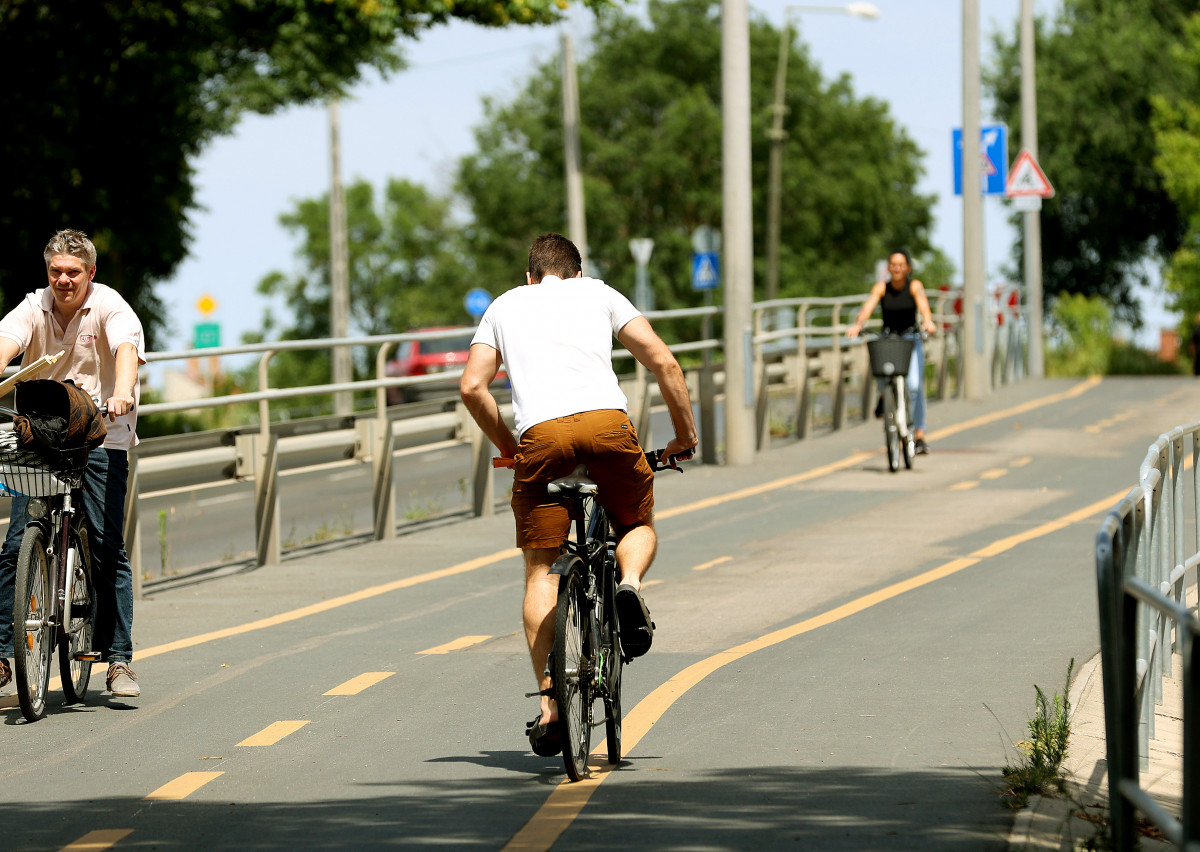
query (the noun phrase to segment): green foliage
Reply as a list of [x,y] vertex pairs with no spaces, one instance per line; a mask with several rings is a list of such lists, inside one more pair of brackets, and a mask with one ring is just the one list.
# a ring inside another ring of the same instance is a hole
[[1181,371],[1178,362],[1166,362],[1130,343],[1114,339],[1114,319],[1112,310],[1104,299],[1076,294],[1061,296],[1055,301],[1051,312],[1046,371],[1051,376],[1175,374]]
[[[636,278],[627,240],[647,236],[656,240],[649,272],[658,308],[693,306],[702,300],[690,287],[691,233],[698,225],[721,225],[720,10],[716,0],[650,0],[646,21],[610,10],[600,14],[590,53],[579,65],[581,136],[590,264],[588,271],[629,294]],[[790,53],[786,104],[780,292],[785,296],[854,294],[865,290],[875,262],[894,246],[904,245],[920,256],[928,251],[932,199],[916,193],[920,152],[878,100],[856,98],[846,77],[826,83],[802,44]],[[461,160],[457,184],[475,215],[469,241],[483,280],[519,283],[530,239],[540,231],[565,229],[563,134],[559,62],[557,57],[541,66],[511,103],[486,102],[484,123],[476,129],[478,152]],[[780,33],[759,19],[751,24],[755,244],[764,252],[769,122]]]
[[1067,755],[1070,731],[1070,703],[1068,697],[1074,662],[1073,657],[1068,666],[1062,697],[1057,694],[1049,701],[1041,688],[1035,685],[1035,715],[1027,722],[1029,739],[1017,744],[1024,754],[1016,766],[1006,765],[1002,771],[1008,786],[1002,799],[1011,807],[1025,807],[1030,795],[1062,791],[1064,786],[1062,765]]
[[[0,145],[0,285],[6,306],[45,282],[40,252],[51,233],[62,227],[80,228],[92,235],[101,256],[98,279],[118,289],[140,314],[152,346],[164,329],[164,311],[152,285],[170,275],[184,256],[191,238],[189,216],[196,208],[192,161],[210,139],[230,131],[244,112],[270,113],[286,105],[324,100],[344,92],[368,67],[387,74],[402,65],[397,37],[413,37],[425,28],[455,18],[491,26],[553,22],[565,7],[565,0],[140,0],[127,3],[107,0],[0,0],[0,105],[5,127]],[[586,5],[604,5],[609,0],[581,0]]]
[[[345,188],[350,276],[349,280],[352,332],[370,335],[401,332],[417,327],[470,323],[463,302],[466,291],[479,283],[463,260],[461,231],[451,220],[450,203],[405,180],[390,179],[378,204],[373,186],[361,180]],[[257,290],[265,296],[283,298],[291,323],[283,324],[269,313],[262,321],[265,337],[286,340],[330,337],[330,233],[328,196],[299,201],[292,210],[279,216],[281,224],[299,241],[297,269],[291,273],[273,271],[261,280]],[[274,387],[327,383],[331,375],[330,352],[316,350],[277,354],[271,362],[271,382]],[[355,352],[355,372],[359,378],[374,374],[374,350]],[[313,400],[292,406],[311,404],[320,412],[321,404]]]
[[[1140,320],[1133,287],[1149,282],[1155,264],[1174,253],[1184,236],[1187,224],[1154,165],[1158,150],[1151,120],[1156,96],[1185,101],[1197,95],[1196,75],[1184,68],[1175,49],[1184,39],[1185,23],[1198,7],[1196,0],[1064,0],[1056,21],[1038,20],[1036,43],[1039,160],[1058,193],[1042,207],[1044,286],[1047,302],[1064,295],[1106,296],[1115,306],[1117,317],[1139,328]],[[1021,137],[1019,40],[1014,32],[1011,37],[995,36],[997,60],[985,78],[999,118],[1007,123],[1015,139]]]

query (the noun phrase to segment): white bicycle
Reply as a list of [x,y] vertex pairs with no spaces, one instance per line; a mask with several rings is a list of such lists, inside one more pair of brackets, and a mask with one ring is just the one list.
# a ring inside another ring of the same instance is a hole
[[913,330],[901,333],[887,332],[868,340],[867,344],[872,373],[875,378],[883,380],[882,399],[882,415],[889,471],[898,472],[902,460],[905,469],[911,469],[916,452],[916,446],[910,419],[912,409],[911,398],[906,382],[915,343]]

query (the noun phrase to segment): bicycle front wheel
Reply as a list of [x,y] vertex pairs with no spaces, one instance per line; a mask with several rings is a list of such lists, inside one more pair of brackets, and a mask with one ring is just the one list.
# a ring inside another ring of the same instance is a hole
[[889,384],[883,393],[884,407],[884,424],[885,442],[889,471],[896,472],[899,468],[901,461],[901,441],[897,424],[897,409],[893,386]]
[[31,524],[26,527],[17,561],[13,612],[14,632],[14,665],[20,707],[25,718],[31,722],[41,719],[45,714],[51,657],[53,652],[54,628],[49,619],[50,603],[50,576],[45,534],[39,526]]
[[622,756],[622,708],[621,697],[623,660],[617,628],[616,598],[616,566],[606,558],[604,569],[604,616],[601,630],[604,665],[604,704],[606,728],[606,747],[609,764],[618,764]]
[[911,396],[906,383],[904,389],[904,407],[903,454],[905,469],[912,469],[915,453],[915,439],[914,439],[911,419],[912,415],[912,405]]
[[564,738],[563,757],[567,773],[572,781],[580,780],[588,775],[587,759],[590,752],[592,709],[593,641],[588,601],[584,584],[583,563],[576,558],[561,581],[558,599],[554,648],[554,691]]
[[95,599],[90,554],[85,527],[76,534],[72,534],[71,547],[75,554],[73,578],[71,585],[69,620],[66,624],[67,635],[59,641],[58,650],[60,674],[66,703],[82,703],[89,684],[92,665],[92,660],[79,658],[91,654],[94,629]]

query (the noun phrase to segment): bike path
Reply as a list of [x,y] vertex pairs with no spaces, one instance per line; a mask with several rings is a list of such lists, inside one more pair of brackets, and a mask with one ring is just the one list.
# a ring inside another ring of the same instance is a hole
[[[529,756],[519,735],[528,675],[519,629],[519,559],[488,546],[511,540],[511,521],[504,516],[431,529],[403,540],[336,551],[209,583],[182,586],[140,604],[135,631],[147,695],[135,713],[88,714],[111,744],[120,738],[113,717],[155,717],[163,740],[187,716],[189,740],[203,736],[212,714],[179,694],[193,662],[207,679],[226,651],[231,680],[215,706],[250,713],[265,703],[260,693],[234,689],[237,669],[257,650],[256,670],[295,698],[323,679],[303,663],[342,636],[341,660],[367,632],[397,633],[424,614],[422,629],[393,654],[362,652],[361,668],[388,666],[402,671],[362,694],[372,710],[336,711],[333,698],[320,702],[329,715],[308,723],[312,732],[352,717],[378,729],[376,759],[364,761],[365,790],[351,773],[320,795],[294,778],[288,788],[310,815],[281,830],[290,799],[269,788],[252,793],[231,769],[208,790],[233,791],[283,838],[316,829],[316,817],[345,813],[379,843],[401,830],[415,846],[448,836],[498,849],[536,813],[561,775],[561,765]],[[625,826],[648,848],[671,846],[682,836],[719,838],[719,848],[762,848],[762,839],[849,837],[861,845],[863,837],[837,824],[870,818],[883,787],[915,790],[893,806],[909,817],[881,823],[880,844],[945,839],[946,848],[978,848],[979,835],[998,840],[1006,819],[980,791],[984,763],[1002,760],[995,727],[968,749],[957,735],[945,743],[941,763],[886,766],[856,738],[905,743],[904,730],[885,728],[869,734],[831,720],[879,718],[880,714],[848,714],[840,704],[882,694],[893,711],[910,705],[951,731],[978,720],[976,671],[1007,660],[993,709],[1013,734],[1032,702],[1032,682],[1051,687],[1062,679],[1067,652],[1093,644],[1094,599],[1054,632],[1072,638],[1061,648],[1010,623],[1043,577],[1035,572],[1015,583],[1010,570],[979,562],[945,585],[969,582],[981,608],[947,636],[944,625],[913,637],[913,627],[950,606],[925,588],[749,655],[705,678],[667,709],[619,770],[601,784],[559,843],[576,849]],[[885,474],[877,424],[775,451],[749,469],[695,469],[685,476],[659,475],[661,553],[648,596],[660,627],[654,653],[628,668],[626,711],[657,687],[722,649],[853,600],[898,575],[913,576],[947,556],[996,541],[995,530],[972,542],[972,512],[991,513],[1018,532],[1031,528],[1030,513],[1054,517],[1103,492],[1103,470],[1076,440],[1058,452],[1075,457],[1074,488],[1052,488],[1040,479],[1039,464],[1027,462],[996,478],[959,479],[999,470],[999,460],[1020,461],[1026,447],[1048,445],[1058,408],[1051,404],[947,436],[912,474]],[[931,413],[950,427],[1076,387],[1075,383],[1040,383],[1007,390],[985,404],[936,405]],[[202,814],[214,847],[237,848],[201,791],[177,807],[176,820]],[[1081,564],[1073,542],[1046,547],[1070,527],[1039,542],[1040,560],[1009,551],[1021,570],[1036,572],[1035,564]],[[1096,441],[1122,482],[1131,482],[1146,443],[1183,417],[1136,431],[1143,445],[1132,460]],[[451,655],[433,677],[433,656],[411,659],[415,652],[464,635],[465,626],[493,638]],[[1086,392],[1075,398],[1095,424],[1112,415],[1113,395]],[[169,650],[170,642],[264,619],[257,628]],[[929,522],[919,534],[889,520],[897,501]],[[1157,392],[1160,416],[1185,402],[1174,385]],[[401,716],[414,727],[402,735],[379,726],[379,714]],[[825,815],[840,786],[857,791],[837,813]],[[901,679],[905,659],[935,662]],[[1086,597],[1086,581],[1074,578],[1064,594]],[[448,621],[473,595],[475,608],[464,620]],[[190,755],[170,769],[182,768],[222,754]],[[847,524],[846,493],[864,520]],[[453,803],[467,801],[473,815],[452,816]],[[842,737],[827,760],[818,760],[819,748]],[[849,586],[835,579],[849,565],[856,571]],[[282,621],[277,614],[305,607],[306,614]],[[962,493],[946,490],[969,480],[980,484]],[[939,647],[957,664],[961,672],[934,656]],[[289,641],[269,649],[266,637],[278,634]],[[268,674],[279,659],[288,661],[283,674]],[[1001,622],[975,631],[992,612]],[[1077,521],[1089,540],[1096,525]],[[287,718],[286,694],[274,715]],[[902,641],[915,643],[898,661]],[[341,776],[324,766],[315,776]]]

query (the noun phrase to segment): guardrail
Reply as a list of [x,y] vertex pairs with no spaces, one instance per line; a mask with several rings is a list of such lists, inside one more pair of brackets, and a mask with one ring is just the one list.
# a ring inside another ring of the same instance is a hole
[[[1189,852],[1200,852],[1200,671],[1200,621],[1187,601],[1187,586],[1196,584],[1200,553],[1200,424],[1199,420],[1165,433],[1150,447],[1139,469],[1139,481],[1105,518],[1095,539],[1110,809],[1113,849],[1124,852],[1135,849],[1135,811],[1147,816],[1174,845]],[[1176,819],[1139,784],[1139,770],[1148,767],[1148,743],[1154,732],[1154,704],[1162,701],[1162,674],[1170,674],[1175,652],[1181,656],[1183,688],[1183,779],[1182,820]],[[1185,545],[1185,511],[1189,503],[1193,512],[1191,545]],[[1184,443],[1189,444],[1191,475],[1184,475]]]
[[[257,406],[257,424],[205,433],[144,441],[131,455],[126,541],[138,584],[142,578],[138,496],[145,487],[170,477],[190,483],[248,479],[254,484],[256,559],[262,565],[281,559],[279,501],[276,486],[279,468],[297,467],[318,457],[371,465],[373,534],[377,539],[395,536],[396,514],[392,483],[393,455],[398,444],[432,450],[468,444],[473,447],[470,481],[474,513],[489,514],[494,508],[489,462],[492,449],[461,406],[424,402],[388,408],[386,388],[445,382],[461,374],[461,369],[420,377],[387,377],[386,365],[391,349],[404,341],[460,337],[462,329],[304,341],[283,341],[214,348],[148,353],[147,361],[154,363],[258,354],[258,391],[142,405],[141,416],[252,403]],[[861,296],[828,299],[786,299],[754,305],[754,332],[746,338],[750,353],[746,368],[759,410],[766,412],[772,399],[791,394],[796,410],[804,410],[789,435],[811,437],[818,393],[826,393],[831,401],[826,423],[836,430],[846,424],[848,389],[860,383],[865,418],[871,385],[861,342],[844,339],[845,322],[863,301]],[[701,323],[700,339],[670,346],[685,363],[691,393],[698,404],[702,460],[711,464],[718,462],[717,402],[724,386],[721,337],[712,330],[723,311],[712,306],[646,314],[662,330],[677,322]],[[340,347],[368,347],[375,366],[375,377],[346,383],[286,388],[270,388],[268,363],[277,352],[324,350]],[[937,398],[961,386],[957,318],[950,306],[957,292],[929,291],[940,332],[928,347],[927,361],[935,372]],[[294,421],[272,420],[272,404],[299,397],[375,390],[375,406],[345,414]],[[649,441],[649,414],[660,398],[652,375],[634,361],[622,382],[630,403],[630,414],[644,439]],[[995,337],[994,379],[1011,381],[1019,372],[999,337]],[[619,349],[613,353],[618,372],[629,362],[631,354]]]

